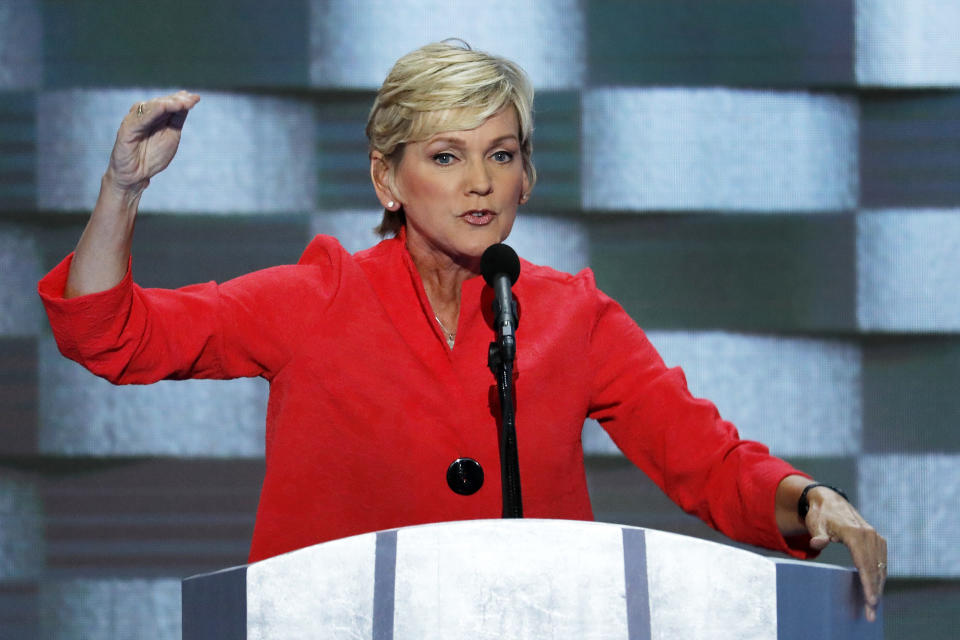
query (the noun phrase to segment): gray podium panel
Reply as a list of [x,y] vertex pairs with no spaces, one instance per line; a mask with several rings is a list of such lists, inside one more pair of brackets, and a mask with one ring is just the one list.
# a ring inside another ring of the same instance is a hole
[[704,540],[654,530],[591,522],[527,519],[450,522],[371,533],[317,545],[246,566],[188,578],[183,583],[183,640],[338,637],[350,638],[439,640],[451,637],[624,639],[635,640],[678,638],[743,639],[882,638],[882,621],[866,623],[856,573],[851,569],[774,558]]

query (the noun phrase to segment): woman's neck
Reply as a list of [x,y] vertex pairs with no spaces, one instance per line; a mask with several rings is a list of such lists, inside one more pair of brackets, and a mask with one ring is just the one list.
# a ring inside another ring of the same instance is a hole
[[475,276],[473,272],[451,261],[444,264],[434,259],[418,257],[412,253],[411,256],[419,274],[428,299],[434,311],[446,327],[455,330],[459,310],[462,285],[466,280]]
[[448,256],[432,251],[426,251],[408,242],[407,247],[413,262],[418,272],[430,305],[441,328],[451,342],[456,333],[459,317],[461,292],[463,283],[478,274],[464,265],[460,264]]

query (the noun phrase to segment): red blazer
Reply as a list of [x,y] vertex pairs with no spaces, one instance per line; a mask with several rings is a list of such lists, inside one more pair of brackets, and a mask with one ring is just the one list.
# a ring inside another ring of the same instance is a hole
[[[266,470],[250,554],[251,562],[326,540],[382,529],[440,521],[500,517],[497,384],[485,363],[493,332],[488,323],[491,291],[479,276],[464,283],[455,346],[449,349],[401,236],[351,256],[331,237],[317,236],[297,264],[265,269],[221,284],[205,283],[172,290],[140,288],[127,276],[111,290],[67,300],[62,298],[71,255],[40,281],[39,288],[61,353],[116,384],[147,383],[166,378],[226,378],[262,376],[271,383],[266,425]],[[514,290],[520,309],[515,372],[517,440],[525,517],[592,519],[580,437],[585,416],[598,419],[621,449],[680,506],[735,539],[803,556],[810,554],[803,539],[790,550],[773,517],[777,483],[795,470],[758,443],[740,439],[733,425],[721,419],[712,403],[691,397],[681,370],[667,368],[642,331],[618,304],[598,290],[589,269],[573,276],[524,261]],[[463,497],[447,487],[446,469],[458,457],[472,457],[482,464],[487,481],[477,493]]]

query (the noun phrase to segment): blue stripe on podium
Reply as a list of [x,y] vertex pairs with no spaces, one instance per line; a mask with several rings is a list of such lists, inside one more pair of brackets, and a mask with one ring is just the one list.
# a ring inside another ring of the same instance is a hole
[[645,533],[642,529],[622,528],[627,616],[628,640],[651,640],[651,626],[647,572]]
[[797,561],[779,561],[776,567],[776,587],[778,640],[806,640],[812,638],[855,640],[870,640],[883,638],[882,616],[879,622],[872,624],[866,621],[863,611],[864,602],[858,573],[837,569],[827,571],[823,565],[803,564]]
[[182,584],[182,640],[245,640],[247,636],[247,620],[246,577],[247,567],[243,566],[185,579]]
[[377,532],[376,536],[372,636],[373,640],[392,640],[394,635],[395,583],[397,539],[397,530]]

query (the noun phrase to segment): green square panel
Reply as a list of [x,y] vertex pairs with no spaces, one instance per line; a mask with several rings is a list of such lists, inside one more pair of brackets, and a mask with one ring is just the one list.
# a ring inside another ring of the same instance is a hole
[[870,92],[860,96],[860,146],[861,206],[869,208],[910,207],[960,207],[960,91]]
[[[734,542],[699,519],[686,513],[674,503],[638,468],[625,458],[609,456],[588,456],[585,460],[586,474],[594,516],[597,521],[630,525],[672,532],[739,546],[770,555],[778,553]],[[823,459],[810,465],[818,470],[830,469],[833,473],[823,473],[824,478],[839,478],[824,480],[841,486],[842,479],[855,475],[852,459],[845,458]],[[849,553],[841,545],[832,545],[817,559],[824,562],[849,565]],[[803,459],[803,463],[814,463],[813,459]],[[811,472],[798,464],[798,468]]]
[[14,337],[0,337],[0,414],[2,418],[4,435],[0,442],[0,457],[35,454],[37,447],[37,352],[36,339],[31,337]]
[[134,259],[134,274],[141,285],[151,287],[178,287],[193,283],[214,280],[220,282],[256,270],[282,264],[296,263],[309,240],[308,217],[291,216],[282,218],[251,216],[212,216],[194,217],[144,216],[138,223],[133,249]]
[[173,0],[160,3],[143,0],[46,0],[43,8],[44,84],[49,87],[113,86],[234,87],[240,86],[301,87],[308,85],[308,8],[306,0],[280,0],[272,2],[253,0],[215,0],[208,2]]
[[174,458],[146,459],[134,458],[115,460],[44,460],[43,504],[46,517],[45,535],[46,576],[58,579],[98,577],[133,577],[186,576],[246,563],[264,469],[263,460],[178,459]]
[[[139,214],[132,250],[134,279],[144,287],[178,287],[198,282],[223,281],[255,270],[277,265],[296,263],[310,239],[308,216],[198,215],[161,215]],[[63,259],[76,245],[86,221],[67,214],[50,218],[44,232],[38,236],[44,269],[49,270]]]
[[630,461],[620,456],[587,456],[585,460],[586,475],[594,516],[597,521],[644,527],[710,539],[720,542],[729,542],[726,537],[712,529],[701,520],[684,512],[663,493],[655,483]]
[[866,339],[863,348],[863,427],[864,451],[871,453],[893,453],[960,452],[960,384],[960,336],[875,336]]
[[580,209],[580,94],[575,92],[541,91],[536,94],[534,110],[535,119],[533,141],[534,148],[533,161],[538,173],[538,180],[528,206],[540,212]]
[[855,264],[853,216],[844,214],[782,215],[712,214],[624,216],[608,214],[590,217],[590,259],[600,287],[623,305],[640,325],[648,329],[724,329],[750,331],[846,331],[855,327]]
[[858,498],[857,473],[856,458],[851,456],[841,457],[807,457],[792,456],[784,458],[797,469],[809,475],[815,480],[842,489],[848,496],[855,507],[859,503]]
[[39,638],[39,589],[36,581],[0,581],[0,627],[7,638]]
[[854,37],[853,0],[785,0],[774,2],[746,0],[622,0],[588,3],[588,83],[593,86],[612,85],[738,85],[767,86],[852,85],[854,81]]
[[0,91],[0,212],[29,210],[35,208],[36,199],[35,194],[36,137],[35,98],[33,92]]
[[889,581],[885,589],[884,606],[884,639],[889,640],[912,640],[920,638],[927,640],[954,640],[960,627],[960,580],[938,580],[903,579]]
[[370,178],[368,142],[365,133],[367,117],[376,95],[370,91],[349,92],[325,92],[316,96],[316,128],[318,181],[318,206],[321,211],[361,208],[377,209],[378,205]]

